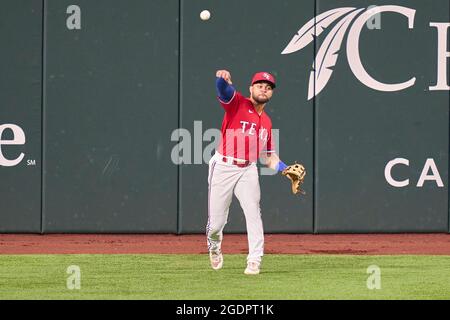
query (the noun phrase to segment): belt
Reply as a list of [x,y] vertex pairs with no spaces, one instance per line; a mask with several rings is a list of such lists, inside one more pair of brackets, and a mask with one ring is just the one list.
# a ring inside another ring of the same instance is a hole
[[[234,160],[230,163],[239,167],[246,167],[250,165],[251,163],[250,161],[240,162],[236,161],[238,160]],[[225,162],[229,163],[227,158],[223,156],[222,161]]]

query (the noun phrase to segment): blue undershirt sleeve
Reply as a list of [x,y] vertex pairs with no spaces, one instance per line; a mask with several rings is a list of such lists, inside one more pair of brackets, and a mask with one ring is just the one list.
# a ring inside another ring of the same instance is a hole
[[277,171],[281,172],[288,167],[287,166],[287,165],[280,160],[277,165],[276,168]]
[[232,98],[235,92],[235,88],[231,85],[224,79],[220,77],[216,77],[216,86],[218,97],[224,102],[229,102]]

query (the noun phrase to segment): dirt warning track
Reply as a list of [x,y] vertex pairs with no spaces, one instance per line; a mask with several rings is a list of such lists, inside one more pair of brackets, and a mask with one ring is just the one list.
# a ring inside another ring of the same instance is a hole
[[[202,254],[207,253],[205,235],[167,235],[145,234],[140,235],[120,234],[109,235],[101,234],[52,234],[48,235],[26,234],[0,234],[0,254]],[[322,235],[300,234],[270,234],[265,236],[265,254],[340,254],[373,255],[415,254],[444,255],[450,255],[450,234],[332,234]],[[236,253],[247,254],[247,240],[246,235],[236,234],[224,234],[223,253]]]

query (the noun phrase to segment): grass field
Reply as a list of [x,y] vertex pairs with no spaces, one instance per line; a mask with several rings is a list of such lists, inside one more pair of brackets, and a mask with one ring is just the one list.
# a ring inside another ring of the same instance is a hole
[[[204,255],[161,255],[0,255],[0,300],[11,299],[162,299],[166,300],[219,299],[296,299],[450,299],[450,256],[371,256],[315,255],[265,255],[261,274],[257,276],[247,276],[243,274],[245,263],[245,255],[225,255],[224,269],[217,271],[210,269],[208,257]],[[368,290],[367,285],[368,274],[366,269],[371,265],[377,265],[381,271],[381,289]],[[68,278],[74,276],[67,273],[67,268],[73,264],[80,268],[80,289],[68,289]]]

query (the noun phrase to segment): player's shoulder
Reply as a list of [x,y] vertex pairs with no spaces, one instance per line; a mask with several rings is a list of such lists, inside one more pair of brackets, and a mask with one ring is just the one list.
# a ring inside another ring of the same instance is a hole
[[240,95],[240,99],[241,103],[247,107],[247,106],[252,105],[253,105],[253,104],[250,98],[241,94]]
[[236,90],[235,93],[235,98],[240,101],[244,100],[242,99],[246,99],[242,94],[242,93]]
[[272,121],[270,116],[264,111],[262,114],[262,118],[263,126],[267,128],[272,128]]
[[263,116],[265,119],[265,121],[271,124],[272,124],[272,121],[270,115],[265,111],[263,112]]
[[233,101],[236,106],[240,109],[240,108],[247,107],[248,103],[251,103],[248,99],[247,97],[243,96],[241,92],[237,91],[235,91],[234,95],[231,101]]

